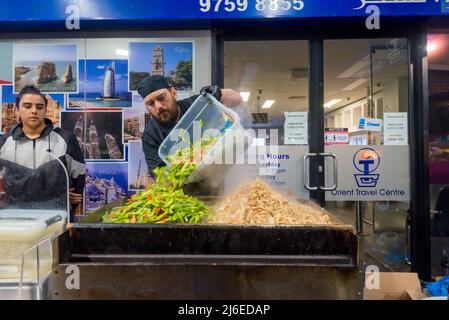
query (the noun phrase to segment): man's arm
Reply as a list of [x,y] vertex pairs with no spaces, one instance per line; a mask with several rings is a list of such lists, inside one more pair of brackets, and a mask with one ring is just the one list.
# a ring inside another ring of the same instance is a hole
[[242,103],[242,98],[239,92],[236,91],[232,89],[222,89],[221,91],[222,95],[221,102],[226,106],[231,108],[240,106]]
[[[11,133],[7,134],[0,135],[0,157],[2,156],[5,151],[4,148],[6,141],[11,135]],[[0,171],[3,170],[4,167],[5,166],[0,163]]]
[[85,182],[85,176],[86,168],[83,154],[78,143],[74,134],[70,133],[67,145],[67,149],[66,154],[70,159],[70,167],[68,172],[72,182],[71,187],[75,188],[75,192],[82,194],[84,190]]
[[[85,184],[85,178],[86,168],[83,154],[81,150],[77,140],[73,133],[69,133],[66,141],[67,145],[66,158],[67,162],[69,165],[68,169],[69,177],[71,180],[69,192],[69,197],[71,205],[77,206],[81,204],[83,200],[83,195]],[[61,131],[56,131],[61,134]]]

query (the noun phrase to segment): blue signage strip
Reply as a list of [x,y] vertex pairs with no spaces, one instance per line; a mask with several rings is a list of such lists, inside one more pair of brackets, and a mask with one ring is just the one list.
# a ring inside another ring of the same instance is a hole
[[367,16],[367,10],[371,6],[378,6],[381,16],[435,16],[449,14],[449,0],[45,0],[30,0],[19,2],[8,0],[0,0],[0,22],[65,21],[69,15],[78,11],[82,20],[193,20],[202,19],[207,20],[226,19],[297,18],[326,17],[348,17]]

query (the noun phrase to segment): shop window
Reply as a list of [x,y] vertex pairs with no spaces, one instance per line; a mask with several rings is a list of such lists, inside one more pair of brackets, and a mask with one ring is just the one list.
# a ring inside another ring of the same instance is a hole
[[[326,152],[335,154],[338,158],[339,171],[338,186],[334,191],[326,193],[326,208],[342,220],[353,225],[357,231],[365,236],[365,261],[376,260],[381,267],[400,271],[409,271],[407,248],[405,246],[407,234],[405,228],[410,199],[409,155],[408,138],[408,60],[406,39],[353,39],[349,40],[325,40],[324,48],[324,117],[327,122],[325,129]],[[373,164],[381,160],[385,166],[378,173],[374,167],[363,170],[357,167],[360,163],[357,157],[364,152]],[[390,197],[382,196],[382,188],[393,188],[393,185],[404,191],[404,196]],[[397,179],[386,182],[388,177],[399,172],[398,168],[405,169]],[[358,179],[358,174],[368,175],[364,178],[377,180],[368,184]],[[332,181],[329,168],[326,178],[327,186]],[[330,163],[326,163],[326,167],[331,167]]]
[[449,268],[442,263],[449,252],[449,206],[448,202],[449,178],[449,67],[449,34],[428,34],[428,79],[429,101],[429,172],[430,194],[432,248],[432,275],[437,276],[447,275]]
[[226,41],[224,52],[224,86],[239,90],[244,97],[244,105],[240,112],[243,124],[247,128],[251,128],[257,131],[262,129],[274,132],[279,131],[278,141],[266,139],[267,144],[285,145],[290,144],[308,144],[308,140],[298,143],[286,141],[290,132],[284,132],[285,127],[286,113],[291,112],[308,112],[309,72],[308,41]]

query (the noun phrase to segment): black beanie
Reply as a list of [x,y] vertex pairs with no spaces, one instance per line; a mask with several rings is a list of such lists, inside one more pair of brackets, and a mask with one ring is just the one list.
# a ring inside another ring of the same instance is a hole
[[158,75],[151,75],[141,80],[137,85],[137,90],[143,99],[148,95],[157,90],[167,88],[167,89],[171,87],[166,78],[162,76]]

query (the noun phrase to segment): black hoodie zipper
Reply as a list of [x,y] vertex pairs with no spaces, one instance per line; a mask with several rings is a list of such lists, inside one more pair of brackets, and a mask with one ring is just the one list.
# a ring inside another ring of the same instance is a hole
[[33,142],[33,169],[36,169],[36,156],[35,151],[36,153],[35,149],[36,151],[36,139],[34,139]]

